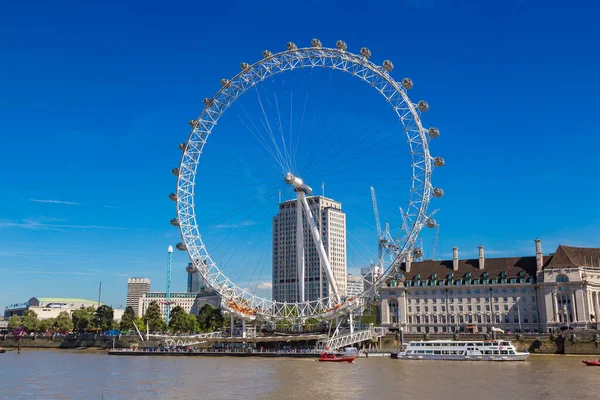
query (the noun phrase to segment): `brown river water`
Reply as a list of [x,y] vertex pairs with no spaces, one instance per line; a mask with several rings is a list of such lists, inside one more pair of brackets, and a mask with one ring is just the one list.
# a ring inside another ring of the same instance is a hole
[[320,363],[312,359],[205,357],[124,357],[108,356],[105,352],[41,350],[26,349],[20,356],[14,350],[0,355],[0,399],[285,399],[321,400],[326,399],[432,399],[439,400],[492,399],[600,399],[600,367],[586,367],[581,361],[585,356],[531,356],[526,362],[460,362],[396,360],[380,357],[356,360],[354,364]]

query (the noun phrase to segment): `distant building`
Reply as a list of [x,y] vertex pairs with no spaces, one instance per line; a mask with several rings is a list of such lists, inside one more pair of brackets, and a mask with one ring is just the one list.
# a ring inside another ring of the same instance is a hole
[[[25,303],[12,304],[6,307],[4,311],[4,317],[7,321],[11,316],[16,315],[22,317],[25,312],[29,310],[34,311],[40,320],[50,318],[56,318],[61,312],[65,311],[70,314],[75,310],[90,307],[98,308],[98,301],[76,298],[55,298],[33,297]],[[119,309],[114,309],[114,319],[120,321],[122,315],[125,310]]]
[[146,293],[150,292],[150,279],[138,277],[128,278],[127,300],[126,305],[131,306],[136,314],[139,314],[139,299]]
[[[296,259],[296,211],[297,200],[290,200],[279,204],[279,212],[273,219],[272,231],[273,249],[272,296],[273,300],[281,302],[298,302],[298,271]],[[306,198],[313,214],[317,226],[339,290],[342,295],[346,292],[346,217],[339,202],[322,196],[311,196]],[[308,222],[304,218],[305,270],[305,300],[309,301],[329,296],[329,284],[309,228]]]
[[541,241],[536,239],[535,256],[500,258],[485,258],[483,246],[479,246],[479,258],[459,260],[458,249],[453,248],[453,260],[438,261],[428,260],[418,262],[406,261],[396,275],[389,278],[381,289],[381,324],[408,332],[435,333],[446,333],[459,331],[474,332],[490,332],[492,327],[513,331],[536,332],[551,332],[565,327],[597,329],[600,310],[600,249],[571,247],[560,245],[555,253],[543,259]]
[[[175,306],[180,306],[186,310],[189,313],[197,315],[199,310],[206,304],[209,304],[215,308],[219,308],[221,304],[221,299],[215,292],[209,291],[197,293],[171,293],[171,311]],[[142,295],[139,300],[138,311],[137,315],[141,317],[146,311],[151,302],[157,302],[160,307],[162,317],[165,318],[166,304],[166,292],[150,292]]]
[[347,276],[347,290],[346,295],[349,297],[355,297],[360,295],[364,290],[364,282],[362,276],[356,276],[349,274]]
[[194,268],[192,263],[189,263],[186,269],[187,275],[187,293],[194,293],[203,292],[208,290],[203,278],[201,274]]

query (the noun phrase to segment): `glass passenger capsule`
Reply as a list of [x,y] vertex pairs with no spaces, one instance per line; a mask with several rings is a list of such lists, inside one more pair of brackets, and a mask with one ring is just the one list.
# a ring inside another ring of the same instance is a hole
[[345,42],[341,40],[338,40],[336,43],[336,47],[338,50],[345,51],[347,50],[347,46]]
[[311,42],[311,46],[314,48],[322,48],[322,44],[320,40],[315,38],[313,38]]
[[440,134],[439,128],[431,127],[428,129],[428,133],[431,138],[438,138]]
[[392,62],[388,60],[385,60],[382,65],[385,71],[390,72],[393,70],[394,66]]
[[402,81],[402,86],[406,89],[412,89],[413,87],[413,81],[409,78],[404,78]]
[[427,102],[422,100],[417,103],[417,107],[421,112],[425,112],[428,111],[429,107]]
[[272,52],[268,50],[264,50],[262,53],[263,58],[268,58],[272,56]]
[[434,197],[439,198],[443,197],[444,193],[443,189],[439,188],[433,188],[432,194]]
[[170,220],[170,224],[173,226],[179,226],[179,222],[178,218],[173,218]]
[[187,249],[186,245],[182,242],[178,242],[180,243],[177,243],[176,248],[181,251],[186,251]]
[[169,199],[173,201],[177,201],[177,194],[175,193],[170,193],[169,195]]
[[291,51],[296,50],[297,50],[297,48],[296,44],[292,42],[288,42],[286,45],[287,50]]
[[441,157],[435,157],[433,160],[434,165],[437,167],[443,167],[445,164],[445,160]]
[[412,253],[413,257],[417,259],[422,257],[423,255],[423,250],[421,248],[417,247],[415,247],[412,251]]
[[369,59],[371,56],[371,52],[368,48],[364,47],[360,49],[360,54],[367,59]]
[[173,168],[171,171],[174,176],[179,176],[179,168]]

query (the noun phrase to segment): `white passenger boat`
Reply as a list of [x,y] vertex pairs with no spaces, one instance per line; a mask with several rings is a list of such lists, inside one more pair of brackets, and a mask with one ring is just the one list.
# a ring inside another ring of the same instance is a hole
[[397,353],[392,353],[392,358],[401,359],[426,360],[490,361],[522,361],[528,358],[530,353],[526,351],[520,353],[509,340],[500,340],[468,341],[440,340],[435,340],[433,341],[415,341],[409,342],[405,349]]

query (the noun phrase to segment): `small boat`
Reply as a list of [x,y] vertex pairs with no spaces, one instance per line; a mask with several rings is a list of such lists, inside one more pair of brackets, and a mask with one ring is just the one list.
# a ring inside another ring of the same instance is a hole
[[350,363],[354,361],[355,357],[356,356],[340,356],[330,353],[324,352],[322,353],[321,353],[318,361],[323,362],[346,362]]
[[466,341],[444,340],[435,340],[431,341],[417,341],[409,342],[407,346],[402,350],[396,353],[392,353],[391,357],[395,359],[422,360],[445,360],[468,361],[522,361],[527,359],[531,354],[525,350],[520,353],[511,342],[506,340],[480,340]]
[[588,366],[600,366],[600,359],[598,360],[583,360],[582,362]]
[[0,348],[0,354],[4,353],[7,351],[3,348]]

